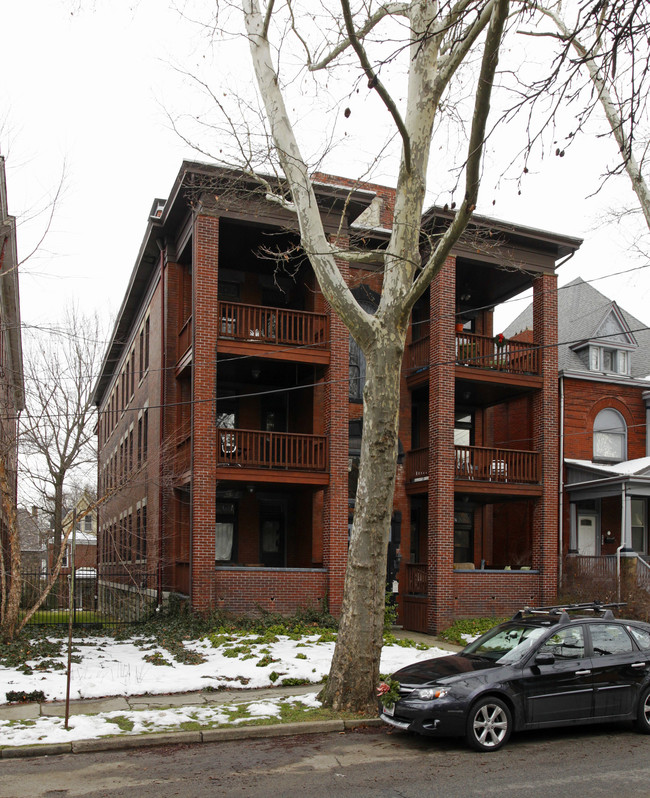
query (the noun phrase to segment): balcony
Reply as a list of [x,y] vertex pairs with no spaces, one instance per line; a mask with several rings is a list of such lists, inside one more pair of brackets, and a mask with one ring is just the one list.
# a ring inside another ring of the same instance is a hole
[[[304,351],[310,349],[319,350],[316,360],[324,360],[329,357],[329,320],[327,315],[316,313],[228,302],[218,302],[219,334],[220,341],[251,347],[257,345],[285,347],[289,350],[294,347]],[[298,351],[295,356],[299,359],[304,359]]]
[[[537,485],[539,481],[539,456],[537,452],[489,447],[467,446],[455,446],[454,478],[459,481],[497,483],[511,487],[515,485]],[[408,452],[406,462],[406,475],[408,483],[416,483],[428,480],[429,474],[429,448],[420,448]]]
[[[513,340],[495,338],[464,332],[456,332],[456,365],[495,370],[504,373],[518,375],[539,375],[539,350],[535,345]],[[410,344],[407,359],[407,366],[412,372],[428,367],[429,357],[430,337],[426,335]]]
[[[247,479],[252,471],[257,476],[268,481],[285,481],[281,475],[289,472],[301,472],[315,475],[306,481],[322,483],[327,481],[328,460],[326,436],[224,428],[217,428],[217,467],[224,470],[223,477],[240,480]],[[277,478],[270,477],[269,472],[277,473]]]

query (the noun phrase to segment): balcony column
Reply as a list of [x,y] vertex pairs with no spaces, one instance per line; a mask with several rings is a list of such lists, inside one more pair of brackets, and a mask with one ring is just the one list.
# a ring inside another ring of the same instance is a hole
[[427,588],[427,627],[429,632],[435,632],[452,622],[454,609],[453,576],[454,514],[454,443],[455,343],[455,258],[450,256],[431,284],[430,293],[429,406],[428,495]]
[[540,570],[540,599],[543,604],[551,603],[557,594],[559,521],[558,512],[559,468],[558,371],[557,338],[557,279],[555,275],[546,274],[535,278],[533,286],[533,341],[537,348],[543,387],[535,393],[533,400],[533,427],[534,449],[540,453],[541,480],[544,494],[535,501],[533,512],[533,567]]
[[171,510],[172,492],[163,488],[167,483],[169,474],[176,471],[177,406],[180,399],[178,380],[173,377],[173,369],[178,359],[179,302],[182,268],[175,260],[176,256],[175,250],[169,246],[165,249],[164,281],[162,323],[164,327],[162,338],[163,347],[161,373],[161,390],[163,397],[161,404],[162,421],[161,425],[160,488],[160,521],[159,526],[161,538],[160,554],[162,558],[163,580],[165,585],[174,586],[175,553],[178,549],[178,530],[174,528]]
[[216,507],[215,465],[217,457],[215,416],[217,335],[218,331],[218,272],[219,218],[200,215],[195,220],[193,265],[193,349],[192,400],[192,459],[190,576],[192,609],[203,613],[213,605],[215,592],[215,529]]
[[[329,611],[338,618],[341,611],[348,549],[348,474],[349,440],[348,418],[349,414],[349,332],[342,321],[326,302],[325,310],[329,315],[330,339],[330,364],[326,371],[323,412],[324,429],[328,440],[329,462],[329,485],[324,489],[323,504],[323,564],[327,571],[327,583]],[[343,261],[336,262],[345,280],[349,283],[349,265]],[[347,238],[338,238],[336,242],[342,246],[348,246]]]

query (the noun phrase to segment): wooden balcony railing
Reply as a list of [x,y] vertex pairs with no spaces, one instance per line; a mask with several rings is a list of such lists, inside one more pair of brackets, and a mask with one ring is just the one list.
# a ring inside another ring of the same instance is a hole
[[[459,331],[456,335],[456,364],[461,365],[496,370],[513,374],[539,374],[538,348],[532,344],[506,339],[499,339]],[[413,371],[429,366],[429,336],[427,335],[410,344],[407,357],[407,367]]]
[[461,479],[534,484],[539,482],[539,457],[538,452],[486,447],[468,446],[455,446],[455,479]]
[[[455,479],[464,480],[478,480],[494,482],[522,484],[537,484],[539,480],[539,456],[537,452],[487,447],[467,446],[455,446]],[[409,451],[406,460],[406,480],[412,483],[428,479],[429,469],[428,460],[429,448],[422,448]]]
[[429,449],[428,448],[420,448],[412,450],[407,454],[406,463],[406,477],[408,482],[415,482],[428,479],[429,469],[428,459]]
[[406,563],[406,594],[415,595],[427,595],[427,567],[425,563]]
[[456,358],[458,364],[484,368],[495,369],[509,373],[522,374],[535,374],[539,373],[538,356],[538,349],[535,345],[503,338],[493,338],[459,331],[456,335]]
[[308,312],[227,302],[218,302],[218,312],[220,321],[219,337],[254,342],[317,347],[327,347],[329,339],[328,315]]
[[217,431],[217,464],[253,468],[264,468],[309,471],[327,471],[327,440],[325,436],[220,428]]

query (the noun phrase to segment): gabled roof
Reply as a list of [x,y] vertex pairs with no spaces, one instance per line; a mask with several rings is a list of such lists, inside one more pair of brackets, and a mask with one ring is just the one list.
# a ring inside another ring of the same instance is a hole
[[[575,372],[590,373],[587,363],[578,354],[579,349],[590,342],[610,342],[620,348],[631,350],[631,367],[630,376],[634,378],[644,378],[650,375],[650,331],[645,324],[620,307],[616,302],[607,297],[580,277],[558,289],[558,364],[560,372]],[[532,303],[504,331],[505,337],[511,337],[524,330],[532,328]]]
[[644,457],[612,464],[597,463],[592,461],[569,459],[565,460],[566,465],[599,473],[603,476],[650,476],[650,457]]

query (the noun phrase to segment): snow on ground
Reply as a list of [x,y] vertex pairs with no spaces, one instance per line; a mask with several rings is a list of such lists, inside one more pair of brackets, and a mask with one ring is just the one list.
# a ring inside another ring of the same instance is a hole
[[[105,637],[76,638],[73,645],[74,656],[80,660],[72,664],[71,699],[189,692],[210,689],[242,688],[242,698],[234,704],[187,706],[172,709],[121,711],[71,716],[67,731],[62,717],[43,717],[21,721],[0,720],[0,745],[14,746],[63,742],[107,736],[179,730],[189,723],[207,727],[242,723],[247,720],[279,717],[282,704],[293,704],[308,709],[320,706],[316,697],[318,690],[303,695],[256,701],[253,693],[246,697],[246,689],[280,685],[286,680],[304,680],[318,684],[328,672],[335,643],[320,641],[316,634],[295,640],[280,634],[275,642],[263,642],[255,635],[215,638],[215,645],[207,639],[184,643],[185,650],[200,654],[205,661],[195,664],[179,663],[168,651],[151,640],[118,641]],[[65,699],[66,670],[38,670],[39,662],[28,660],[25,664],[32,674],[0,665],[0,706],[7,691],[29,692],[42,690],[48,701]],[[409,663],[449,653],[436,647],[423,650],[391,644],[383,646],[380,672],[390,673]],[[47,662],[67,664],[67,655],[63,653]],[[242,714],[242,701],[247,707]]]
[[241,704],[229,704],[214,706],[188,706],[170,709],[157,710],[117,711],[100,713],[93,715],[74,715],[69,718],[68,730],[64,726],[64,719],[59,717],[41,717],[31,720],[8,721],[0,719],[0,745],[11,746],[40,745],[98,738],[105,736],[122,736],[177,731],[185,724],[198,724],[203,728],[240,724],[252,720],[279,718],[281,714],[281,704],[302,705],[305,711],[320,706],[316,692],[298,696],[285,696],[281,698],[247,702],[245,716],[240,716]]
[[[175,693],[214,689],[258,688],[280,685],[287,679],[300,679],[319,684],[328,672],[334,648],[334,642],[317,642],[317,635],[296,640],[281,635],[276,643],[259,642],[256,635],[238,637],[236,647],[231,641],[214,646],[207,639],[185,643],[186,649],[200,653],[206,660],[199,664],[178,663],[167,650],[155,644],[140,647],[131,642],[122,642],[103,637],[89,637],[74,641],[74,654],[82,660],[72,665],[71,699],[134,695]],[[44,671],[35,670],[30,674],[0,665],[0,704],[4,703],[6,691],[29,692],[39,690],[44,692],[47,700],[61,700],[65,698],[66,670]],[[396,645],[386,645],[382,650],[381,673],[390,673],[407,664],[447,653],[441,649],[431,648],[423,651]],[[63,654],[51,660],[65,664],[68,658]],[[147,660],[147,656],[167,664],[156,664]],[[232,656],[234,648],[249,649]],[[27,661],[26,666],[35,667],[37,663]]]

